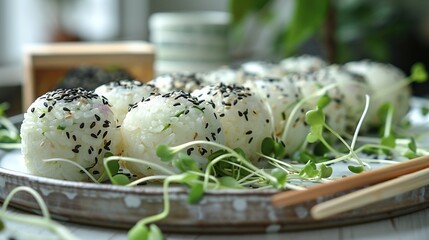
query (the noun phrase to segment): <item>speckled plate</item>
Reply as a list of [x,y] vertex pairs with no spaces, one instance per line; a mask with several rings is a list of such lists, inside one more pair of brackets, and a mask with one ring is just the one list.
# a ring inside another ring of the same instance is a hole
[[[310,208],[319,202],[344,194],[340,193],[336,195],[327,196],[292,207],[276,208],[272,206],[271,201],[274,190],[232,190],[208,191],[198,205],[190,205],[187,201],[187,192],[185,188],[173,187],[169,189],[171,205],[171,210],[167,218],[157,224],[166,232],[209,233],[232,233],[269,232],[301,230],[339,226],[388,218],[408,213],[429,207],[429,185],[397,196],[356,210],[346,212],[322,221],[313,220],[309,213]],[[34,176],[27,174],[20,151],[6,152],[0,152],[0,199],[4,199],[12,189],[18,186],[30,186],[39,192],[45,200],[52,215],[55,219],[99,226],[121,228],[130,228],[140,219],[160,212],[163,208],[162,188],[154,186],[122,187],[105,184],[83,183],[58,180]],[[12,205],[17,208],[38,213],[38,206],[29,194],[19,193],[12,201]],[[417,121],[422,119],[412,118]]]

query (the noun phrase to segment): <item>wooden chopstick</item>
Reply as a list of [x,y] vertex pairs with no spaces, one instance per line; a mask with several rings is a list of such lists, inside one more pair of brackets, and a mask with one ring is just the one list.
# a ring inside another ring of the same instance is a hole
[[286,191],[276,194],[272,197],[272,202],[274,206],[283,207],[294,205],[320,197],[340,192],[383,182],[400,176],[418,171],[429,167],[429,155],[417,158],[385,167],[342,178],[328,183],[320,184],[310,187],[305,190],[292,190]]
[[316,205],[311,210],[311,214],[314,219],[323,219],[337,214],[343,212],[365,206],[369,204],[389,198],[424,186],[429,185],[429,169],[424,169],[417,172],[401,176],[397,178],[368,187],[342,196]]

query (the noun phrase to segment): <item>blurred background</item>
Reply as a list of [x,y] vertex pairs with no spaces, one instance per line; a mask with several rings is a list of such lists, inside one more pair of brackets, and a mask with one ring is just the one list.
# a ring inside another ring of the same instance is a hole
[[[30,0],[0,0],[0,102],[8,101],[12,107],[7,114],[13,114],[21,111],[21,95],[23,80],[23,69],[22,48],[29,44],[61,42],[103,42],[142,41],[154,43],[159,55],[154,66],[158,72],[172,70],[193,70],[186,68],[199,63],[202,70],[208,70],[220,65],[231,64],[252,60],[277,61],[288,56],[307,54],[319,55],[333,63],[341,63],[368,58],[376,61],[392,63],[408,74],[412,63],[421,62],[429,67],[429,14],[429,1],[421,0],[382,0],[378,1],[364,0],[249,0],[155,0]],[[169,27],[178,29],[180,24],[190,24],[198,24],[202,30],[191,38],[183,37],[184,41],[194,41],[199,45],[191,51],[180,49],[172,49],[172,44],[166,46],[165,39],[177,40],[174,36],[164,34],[160,29]],[[167,21],[156,17],[156,13],[175,12],[182,12],[213,11],[220,12],[216,28],[207,27],[215,21],[207,17],[208,13],[186,20],[174,18]],[[426,95],[428,91],[426,86],[420,85],[413,88],[415,95]],[[218,40],[210,42],[215,36]],[[173,52],[178,54],[171,58]]]

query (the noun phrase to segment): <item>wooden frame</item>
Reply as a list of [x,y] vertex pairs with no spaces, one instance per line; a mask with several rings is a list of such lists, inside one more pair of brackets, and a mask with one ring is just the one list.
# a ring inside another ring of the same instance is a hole
[[60,80],[70,68],[82,65],[86,65],[102,67],[116,66],[124,69],[131,73],[138,80],[145,82],[151,80],[154,74],[153,66],[154,60],[154,46],[145,42],[118,42],[116,43],[58,43],[27,46],[24,50],[24,74],[23,97],[23,110],[25,111],[35,99],[48,91],[53,90]]

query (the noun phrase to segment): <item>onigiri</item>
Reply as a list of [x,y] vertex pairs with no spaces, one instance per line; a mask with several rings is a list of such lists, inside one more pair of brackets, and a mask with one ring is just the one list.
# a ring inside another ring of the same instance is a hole
[[116,123],[115,117],[109,106],[108,100],[92,92],[77,87],[77,89],[60,89],[44,94],[33,102],[24,115],[24,119],[21,127],[22,151],[26,166],[30,173],[39,176],[75,181],[86,181],[90,178],[78,168],[66,162],[45,162],[42,160],[53,158],[63,158],[74,162],[86,169],[96,178],[101,177],[104,171],[103,158],[107,152],[117,155],[121,153],[121,135]]
[[151,94],[159,92],[158,90],[154,85],[150,84],[145,84],[139,81],[135,80],[121,80],[119,81],[111,82],[100,86],[95,89],[94,92],[107,98],[113,112],[118,120],[118,124],[122,124],[122,122],[128,112],[129,107],[138,102],[143,98],[149,97]]
[[[224,132],[222,127],[216,116],[215,112],[211,104],[205,101],[201,101],[182,91],[177,91],[165,94],[155,94],[134,105],[124,119],[121,129],[124,140],[124,155],[130,157],[146,160],[161,166],[171,172],[176,172],[180,171],[174,167],[171,162],[163,162],[156,154],[156,150],[157,146],[161,145],[175,146],[196,140],[202,140],[215,142],[220,144],[224,144]],[[206,145],[199,144],[186,148],[183,152],[197,161],[197,167],[203,170],[207,164],[207,157],[217,149]],[[125,161],[120,164],[137,176],[145,176],[165,174],[162,170],[143,164]]]
[[216,114],[222,126],[225,137],[225,145],[231,148],[241,148],[249,159],[256,164],[259,158],[257,153],[260,149],[263,139],[267,137],[272,137],[274,133],[273,119],[268,106],[266,102],[247,88],[235,85],[225,85],[221,83],[213,86],[207,86],[199,90],[195,90],[192,94],[199,99],[208,101],[213,104]]

